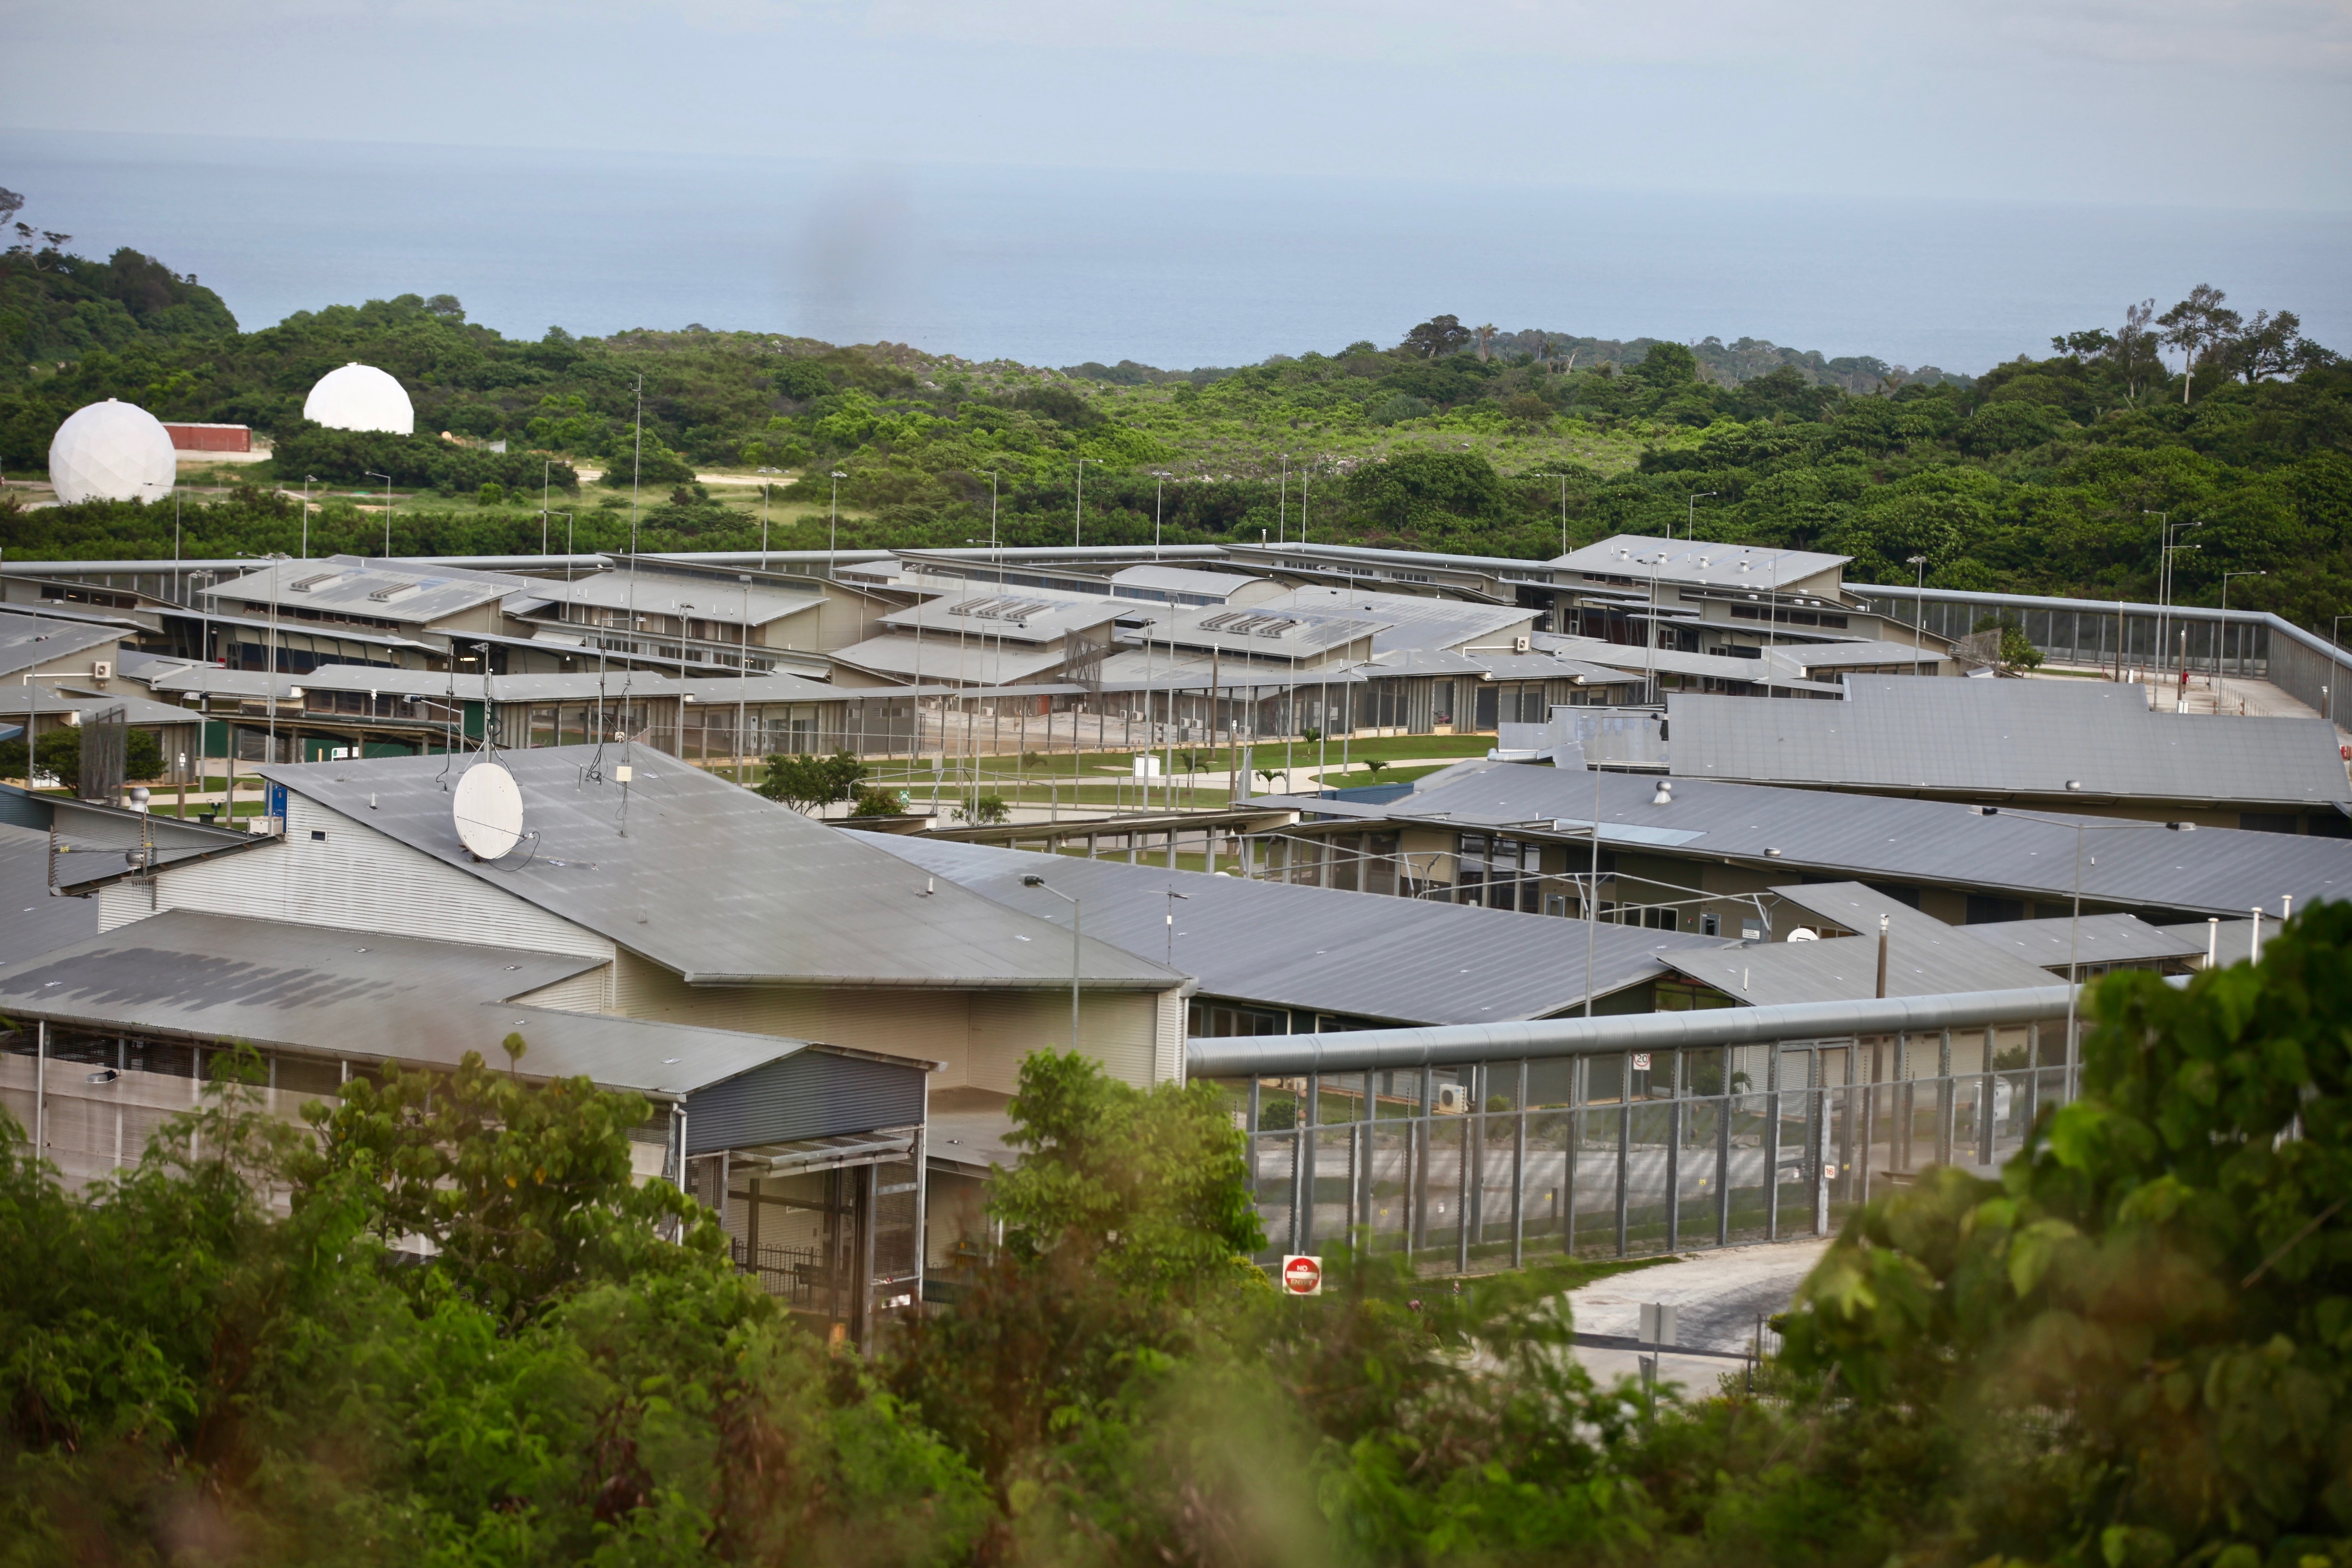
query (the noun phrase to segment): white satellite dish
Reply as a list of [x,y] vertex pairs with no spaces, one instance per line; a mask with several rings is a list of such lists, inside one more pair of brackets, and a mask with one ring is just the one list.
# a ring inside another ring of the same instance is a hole
[[511,852],[522,839],[522,800],[518,784],[507,769],[494,762],[478,762],[462,773],[453,795],[453,817],[461,843],[478,860],[496,860]]
[[1808,928],[1800,927],[1790,931],[1788,941],[1791,942],[1820,941],[1819,933]]

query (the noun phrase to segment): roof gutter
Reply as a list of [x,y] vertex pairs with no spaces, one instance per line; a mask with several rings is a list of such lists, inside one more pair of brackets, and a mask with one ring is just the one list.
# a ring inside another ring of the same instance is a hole
[[2015,990],[1485,1025],[1363,1031],[1327,1035],[1194,1038],[1187,1042],[1187,1077],[1227,1078],[1407,1068],[1493,1061],[1753,1044],[1796,1038],[1828,1038],[2023,1023],[2064,1016],[2071,987],[2060,984]]

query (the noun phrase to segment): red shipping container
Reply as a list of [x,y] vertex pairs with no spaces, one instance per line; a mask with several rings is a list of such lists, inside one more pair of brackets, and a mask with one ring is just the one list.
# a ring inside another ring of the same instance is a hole
[[205,452],[247,452],[251,450],[251,427],[240,425],[177,423],[163,422],[163,427],[170,436],[175,450]]

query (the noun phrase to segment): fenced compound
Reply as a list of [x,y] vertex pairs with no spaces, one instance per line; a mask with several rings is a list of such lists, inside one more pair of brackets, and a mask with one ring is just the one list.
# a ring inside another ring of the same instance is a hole
[[2187,605],[2168,605],[1917,588],[1914,585],[1847,584],[1847,591],[1874,611],[1949,638],[1969,635],[1979,620],[1997,616],[2014,622],[2043,654],[2059,661],[2130,671],[2183,671],[2267,681],[2324,715],[2345,706],[2344,683],[2352,678],[2352,654],[2272,613]]
[[1955,1164],[1988,1174],[2018,1148],[2042,1108],[2074,1092],[2075,1068],[2065,1030],[2067,986],[2018,992],[1315,1036],[1201,1038],[1189,1043],[1191,1074],[1224,1084],[1247,1142],[1251,1176],[1269,1246],[1260,1261],[1360,1245],[1442,1273],[1522,1264],[1536,1257],[1613,1258],[1827,1234],[1850,1209],[1934,1164]]

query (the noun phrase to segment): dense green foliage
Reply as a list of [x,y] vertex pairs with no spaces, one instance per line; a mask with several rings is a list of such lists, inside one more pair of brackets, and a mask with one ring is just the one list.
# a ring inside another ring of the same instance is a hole
[[[1923,1568],[2347,1568],[2352,1540],[2352,905],[2308,910],[2249,964],[2173,985],[2126,973],[2096,987],[2084,1100],[2044,1117],[1998,1182],[1942,1170],[1855,1215],[1782,1322],[1787,1350],[1759,1384],[1654,1408],[1633,1387],[1599,1388],[1567,1352],[1566,1268],[1445,1282],[1339,1258],[1321,1299],[1281,1299],[1239,1256],[1261,1245],[1238,1133],[1216,1087],[1128,1089],[1076,1056],[1033,1056],[1013,1107],[1022,1161],[992,1189],[1004,1242],[958,1304],[893,1334],[871,1363],[817,1345],[724,1263],[715,1223],[669,1186],[630,1182],[627,1135],[646,1106],[579,1081],[531,1088],[473,1061],[438,1079],[392,1072],[315,1110],[315,1138],[253,1114],[232,1082],[163,1132],[142,1163],[75,1201],[0,1121],[0,1562],[282,1563],[1815,1564]],[[431,1237],[430,1261],[394,1262],[387,1239]]]
[[[1617,531],[1664,533],[1691,520],[1696,536],[1850,553],[1853,581],[1909,581],[1921,553],[1932,585],[2137,598],[2155,591],[2158,513],[2200,525],[2178,566],[2182,598],[2212,601],[2223,572],[2243,573],[2231,601],[2323,626],[2352,599],[2352,371],[2300,337],[2291,311],[2242,318],[2207,288],[2162,315],[2134,306],[2118,331],[2083,329],[1972,381],[1741,343],[1614,342],[1423,321],[1387,350],[1367,342],[1213,374],[1083,365],[1067,374],[878,345],[857,348],[701,328],[522,342],[468,322],[455,299],[415,296],[304,313],[250,334],[197,309],[192,282],[140,294],[142,259],[87,263],[51,247],[0,258],[0,296],[72,314],[109,288],[149,300],[52,367],[0,362],[0,464],[37,468],[58,421],[83,402],[120,395],[165,416],[252,423],[276,440],[278,460],[256,479],[364,486],[372,469],[404,487],[392,549],[416,553],[529,552],[562,528],[536,515],[541,482],[565,486],[581,464],[602,471],[596,500],[563,499],[577,548],[752,548],[761,536],[757,489],[722,500],[692,481],[698,468],[797,471],[773,518],[776,548],[821,548],[837,489],[843,546],[1150,542],[1291,537],[1533,557]],[[96,505],[0,520],[0,540],[19,559],[169,553],[167,524],[132,506]],[[418,437],[354,437],[304,426],[299,402],[319,374],[356,358],[396,374],[418,405]],[[293,545],[281,516],[251,494],[185,506],[189,555]],[[383,549],[348,490],[313,521],[335,549]],[[2195,358],[2194,382],[2167,368],[2165,345]]]
[[[79,786],[81,776],[82,728],[68,726],[40,733],[35,745],[34,760],[38,770],[68,790]],[[124,761],[126,782],[152,781],[165,771],[161,743],[152,731],[127,731]],[[26,743],[22,736],[0,742],[0,778],[25,778]]]

